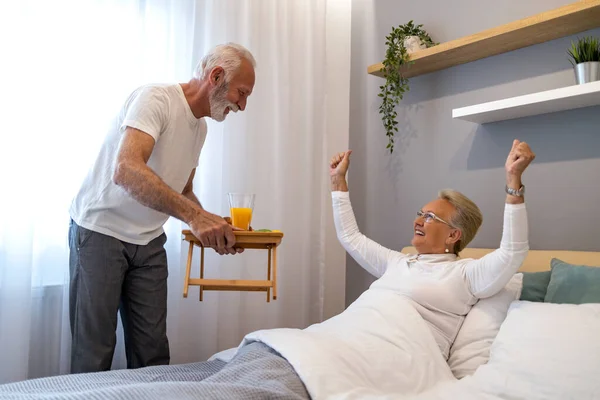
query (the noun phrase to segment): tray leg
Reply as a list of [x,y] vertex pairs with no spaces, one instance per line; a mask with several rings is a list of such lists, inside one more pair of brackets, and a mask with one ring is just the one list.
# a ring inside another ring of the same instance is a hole
[[[267,280],[271,281],[271,253],[272,249],[271,246],[269,246],[267,247],[268,251],[268,263]],[[267,288],[267,302],[270,302],[271,292],[271,288]]]
[[[203,279],[204,277],[204,247],[201,247],[200,262],[200,279]],[[203,301],[203,286],[201,285],[199,285],[199,301]]]
[[189,282],[190,277],[191,267],[193,252],[193,246],[194,246],[193,242],[190,242],[189,246],[187,262],[186,267],[186,272],[184,284],[183,298],[187,298],[188,294]]
[[273,285],[273,300],[277,300],[277,246],[274,246],[273,249],[273,271],[272,269],[273,275],[273,281],[272,279]]

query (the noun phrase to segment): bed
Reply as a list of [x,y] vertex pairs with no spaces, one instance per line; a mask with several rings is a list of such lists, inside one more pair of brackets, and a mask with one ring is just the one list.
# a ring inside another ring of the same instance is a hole
[[[0,399],[108,399],[267,398],[308,399],[292,376],[296,373],[312,398],[449,400],[454,399],[600,399],[600,339],[600,299],[600,263],[600,252],[560,251],[540,251],[532,250],[519,271],[500,293],[477,303],[466,317],[447,360],[443,359],[433,337],[419,316],[405,300],[394,297],[385,298],[386,308],[373,313],[368,291],[342,314],[303,330],[291,329],[257,331],[246,336],[239,347],[218,353],[207,362],[45,378],[0,386]],[[262,354],[259,361],[248,349],[268,341],[276,351]],[[493,250],[473,248],[463,250],[462,258],[479,258]],[[358,326],[346,315],[370,313],[370,324]],[[256,374],[247,373],[248,358],[254,365]],[[402,252],[414,254],[414,248],[406,247]],[[534,300],[522,300],[526,293]],[[245,370],[246,378],[238,378]],[[363,343],[359,352],[356,343]],[[213,375],[216,370],[226,372]]]
[[[600,340],[594,339],[600,336],[600,304],[583,305],[543,303],[543,299],[521,300],[524,279],[526,285],[535,286],[538,275],[546,280],[544,284],[549,284],[553,260],[562,260],[565,270],[579,266],[600,267],[600,252],[548,250],[530,250],[517,275],[502,292],[492,298],[481,301],[471,310],[460,331],[448,361],[455,379],[450,379],[415,397],[419,399],[537,399],[600,399],[600,387],[591,376],[596,371],[600,371]],[[479,258],[495,250],[484,248],[466,248],[460,255],[464,258]],[[600,303],[600,268],[596,269],[590,288],[598,294],[593,303]],[[521,350],[527,346],[519,328],[524,324],[523,319],[533,321],[530,326],[528,353]],[[210,358],[227,361],[234,355],[237,347],[216,353]],[[511,317],[494,351],[492,347],[510,311]],[[560,318],[566,320],[571,317],[573,331],[561,329]],[[377,393],[377,398],[397,398],[397,394],[387,394]],[[401,251],[406,254],[413,254],[417,251],[412,247],[405,247]],[[580,339],[578,348],[568,340],[575,337]],[[544,325],[555,332],[544,333]],[[578,336],[577,329],[582,330],[583,335]],[[503,358],[504,353],[512,354]]]

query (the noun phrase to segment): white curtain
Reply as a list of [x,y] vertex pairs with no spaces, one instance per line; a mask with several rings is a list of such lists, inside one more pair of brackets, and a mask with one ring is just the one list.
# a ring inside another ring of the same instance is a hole
[[[105,0],[24,1],[0,3],[0,83],[3,89],[0,98],[2,141],[0,148],[1,197],[0,206],[0,383],[69,372],[68,267],[68,207],[103,139],[106,124],[132,88],[147,82],[187,82],[198,59],[214,44],[230,41],[242,43],[252,51],[258,61],[256,85],[245,112],[229,116],[224,123],[209,122],[209,133],[195,181],[195,190],[207,211],[227,216],[226,192],[243,191],[257,193],[253,227],[283,230],[285,236],[279,251],[278,299],[267,304],[265,293],[206,292],[202,303],[198,301],[198,287],[191,287],[188,299],[181,298],[187,248],[180,235],[185,226],[172,218],[166,225],[169,268],[168,330],[172,363],[200,361],[223,349],[237,346],[244,334],[257,329],[280,327],[304,327],[340,312],[344,306],[345,256],[334,235],[326,163],[330,155],[347,147],[350,43],[350,2],[342,0],[236,0],[207,1]],[[206,276],[218,278],[264,279],[266,255],[258,251],[248,251],[242,255],[221,257],[207,251]],[[125,367],[121,327],[113,368]],[[198,275],[197,255],[191,274]]]

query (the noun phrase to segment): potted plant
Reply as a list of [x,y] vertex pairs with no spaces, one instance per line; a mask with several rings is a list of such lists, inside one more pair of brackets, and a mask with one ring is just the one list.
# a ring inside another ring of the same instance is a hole
[[600,80],[600,42],[597,38],[591,37],[585,37],[579,40],[575,43],[572,42],[572,47],[567,51],[569,59],[574,68],[577,84],[582,84],[594,81]]
[[422,49],[436,45],[428,34],[422,28],[422,24],[415,26],[412,20],[405,24],[394,28],[386,38],[385,43],[387,47],[382,70],[386,84],[380,86],[380,92],[378,96],[383,99],[379,109],[388,139],[388,144],[386,147],[392,154],[394,149],[394,135],[398,131],[396,119],[397,115],[395,108],[403,97],[404,93],[409,90],[408,79],[403,76],[399,68],[405,64],[410,64],[410,53]]

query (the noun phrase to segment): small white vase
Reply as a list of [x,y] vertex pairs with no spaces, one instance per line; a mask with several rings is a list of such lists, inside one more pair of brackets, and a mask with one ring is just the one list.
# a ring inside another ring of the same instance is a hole
[[416,51],[421,50],[426,48],[426,46],[421,40],[418,36],[407,36],[404,40],[404,45],[408,53],[411,53]]

